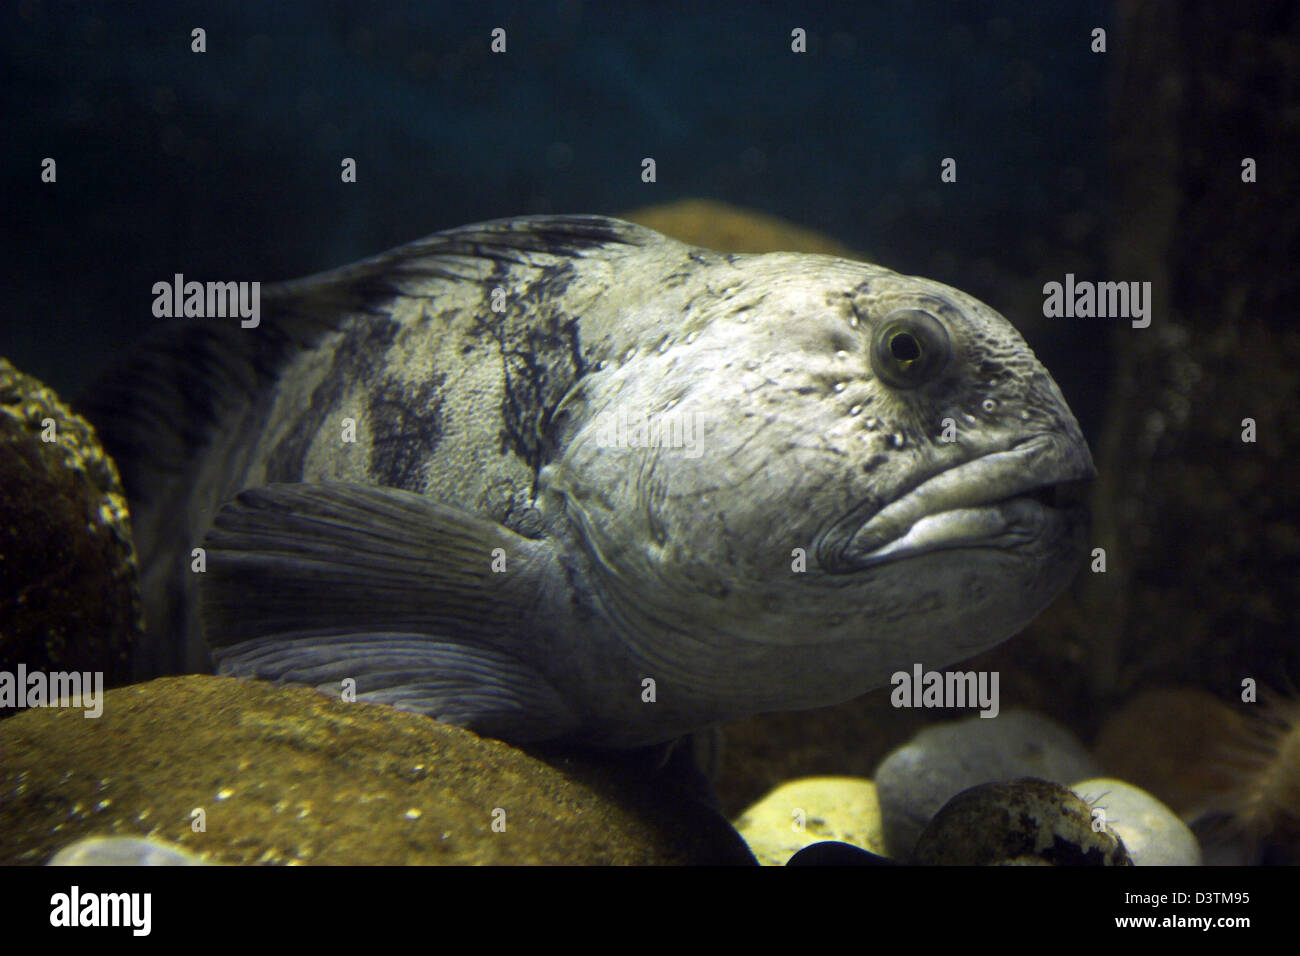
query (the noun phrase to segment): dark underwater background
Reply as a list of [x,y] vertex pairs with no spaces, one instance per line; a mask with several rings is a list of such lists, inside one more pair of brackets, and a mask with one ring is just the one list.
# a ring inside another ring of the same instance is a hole
[[[617,213],[682,198],[719,199],[813,227],[891,267],[957,285],[1017,318],[998,289],[1004,276],[1097,261],[1105,212],[1105,57],[1088,52],[1088,30],[1113,25],[1108,4],[946,3],[799,4],[634,2],[400,3],[7,3],[0,47],[6,139],[2,168],[8,287],[3,349],[22,369],[71,394],[151,323],[151,283],[174,274],[271,280],[302,276],[360,259],[443,228],[525,213]],[[1035,342],[1086,424],[1096,425],[1106,336],[1082,323]],[[59,187],[47,190],[33,173],[46,155],[59,160]],[[959,185],[939,183],[939,159],[959,159]],[[507,29],[507,54],[492,55],[486,39],[496,25]],[[208,31],[208,53],[190,53],[189,31],[199,25]],[[647,155],[658,161],[658,183],[641,183],[639,162]],[[339,182],[342,156],[358,160],[357,183]],[[808,30],[808,54],[789,52],[794,26]]]
[[[534,212],[619,214],[689,199],[710,199],[811,229],[874,262],[955,285],[994,306],[1022,331],[1075,410],[1098,463],[1093,539],[1108,555],[1105,573],[1088,571],[1024,633],[966,666],[1001,671],[1003,707],[1027,706],[1063,722],[1090,744],[1109,739],[1133,780],[1160,762],[1193,761],[1204,738],[1206,706],[1144,710],[1117,731],[1112,723],[1140,693],[1172,688],[1237,708],[1243,679],[1289,694],[1300,679],[1300,32],[1298,2],[910,2],[824,3],[522,2],[515,3],[11,2],[0,10],[0,254],[4,259],[0,354],[70,399],[152,325],[152,284],[182,272],[187,279],[277,281],[337,267],[450,226]],[[732,814],[781,780],[807,773],[870,774],[882,755],[936,715],[890,711],[887,698],[874,695],[824,712],[759,717],[731,729],[719,796]],[[1044,319],[1043,284],[1065,278],[1152,282],[1152,326],[1137,330],[1121,319]],[[1137,727],[1170,727],[1147,751],[1133,742]],[[42,158],[58,160],[58,185],[40,182]],[[508,53],[489,53],[492,28],[506,28]],[[190,53],[190,29],[207,29],[207,53]],[[340,183],[341,158],[357,159],[358,182]],[[791,29],[807,29],[807,54],[791,53]],[[942,158],[957,159],[957,183],[939,181]],[[642,158],[657,160],[657,183],[641,182]],[[1257,161],[1258,181],[1242,182],[1242,158]],[[1107,52],[1092,52],[1094,28],[1106,30]],[[1248,417],[1258,437],[1241,440]]]

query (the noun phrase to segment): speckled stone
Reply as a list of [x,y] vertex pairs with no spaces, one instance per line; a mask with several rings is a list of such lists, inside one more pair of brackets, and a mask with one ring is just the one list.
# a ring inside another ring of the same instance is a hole
[[103,450],[92,427],[68,408],[53,391],[0,357],[0,670],[14,672],[20,662],[30,671],[99,671],[108,687],[129,679],[129,650],[142,628],[135,560],[126,501],[115,466]]
[[735,820],[735,826],[762,865],[785,865],[795,853],[807,846],[824,841],[836,841],[854,845],[879,855],[884,853],[879,806],[873,781],[852,777],[817,777],[790,781],[780,786],[749,808]]
[[973,717],[927,728],[883,759],[874,776],[880,801],[886,850],[894,858],[907,860],[923,829],[945,803],[958,793],[979,784],[1033,777],[1064,784],[1098,774],[1098,767],[1081,743],[1066,729],[1045,717],[1025,711],[1006,711],[996,718]]
[[984,784],[961,792],[942,807],[918,840],[910,862],[919,865],[968,865],[1132,866],[1122,840],[1113,831],[1093,818],[1092,808],[1068,788],[1042,780],[1028,778],[1013,782]]
[[[295,864],[583,864],[750,863],[754,858],[722,815],[663,775],[632,783],[626,769],[574,757],[539,759],[502,743],[384,705],[344,702],[308,688],[196,675],[155,680],[106,692],[102,717],[89,720],[73,709],[32,709],[0,723],[0,865],[45,863],[58,851],[85,837],[117,835],[163,839],[209,862]],[[206,829],[193,828],[199,810]]]
[[1102,811],[1106,823],[1121,837],[1135,866],[1199,866],[1203,862],[1200,847],[1195,836],[1173,811],[1147,792],[1126,782],[1109,778],[1096,778],[1072,784],[1071,789],[1093,808],[1094,815]]

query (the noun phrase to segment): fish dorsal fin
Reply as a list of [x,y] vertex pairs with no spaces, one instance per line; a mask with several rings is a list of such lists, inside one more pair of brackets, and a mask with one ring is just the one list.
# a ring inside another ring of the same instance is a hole
[[268,287],[264,296],[296,314],[319,314],[324,311],[351,313],[382,310],[395,297],[428,295],[431,281],[478,281],[491,275],[499,265],[544,267],[564,258],[579,258],[613,246],[642,246],[665,241],[665,237],[645,227],[608,217],[547,215],[510,218],[469,225],[437,233],[361,261],[334,270]]
[[159,499],[164,485],[187,476],[215,430],[234,425],[238,415],[253,409],[291,356],[347,323],[390,311],[396,298],[437,296],[441,283],[487,280],[504,265],[543,267],[559,258],[583,257],[612,246],[635,246],[663,240],[655,231],[600,216],[535,216],[493,221],[444,231],[361,262],[303,279],[268,285],[261,290],[261,313],[257,327],[244,328],[237,317],[166,320],[88,389],[76,405],[95,425],[107,449],[116,460],[132,504]]

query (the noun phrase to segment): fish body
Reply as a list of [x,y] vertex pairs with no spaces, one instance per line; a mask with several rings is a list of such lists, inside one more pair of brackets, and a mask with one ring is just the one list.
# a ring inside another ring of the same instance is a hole
[[560,738],[609,748],[654,744],[748,713],[826,706],[861,694],[917,663],[941,667],[1000,642],[1024,626],[1069,581],[1081,558],[1086,514],[1059,491],[1094,474],[1089,451],[1057,386],[1007,320],[962,291],[866,263],[804,254],[725,255],[685,245],[638,226],[598,216],[507,219],[448,231],[332,273],[264,289],[258,328],[219,318],[168,324],[93,389],[83,404],[123,469],[137,539],[149,635],[137,658],[137,676],[204,669],[345,690],[517,742]]

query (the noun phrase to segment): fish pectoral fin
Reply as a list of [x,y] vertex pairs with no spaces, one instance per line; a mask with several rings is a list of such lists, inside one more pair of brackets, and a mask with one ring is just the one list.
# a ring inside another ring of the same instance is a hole
[[199,581],[201,616],[209,646],[216,648],[276,633],[300,631],[406,631],[444,635],[451,639],[505,645],[526,640],[534,614],[559,572],[556,552],[548,541],[525,538],[494,522],[407,491],[349,483],[277,484],[247,489],[220,510],[205,540],[206,568]]
[[453,723],[486,727],[552,724],[545,737],[573,718],[537,666],[546,633],[542,627],[565,579],[555,550],[548,541],[525,538],[490,520],[403,490],[346,483],[269,485],[245,490],[220,510],[205,540],[206,568],[199,580],[200,611],[205,635],[222,672],[319,685],[355,678],[359,697],[432,714]]
[[419,713],[482,734],[521,743],[561,736],[577,727],[579,721],[562,696],[543,676],[513,656],[485,646],[471,646],[426,634],[390,632],[321,634],[289,631],[217,649],[217,672],[224,676],[247,677],[312,686],[343,699],[376,702]]

